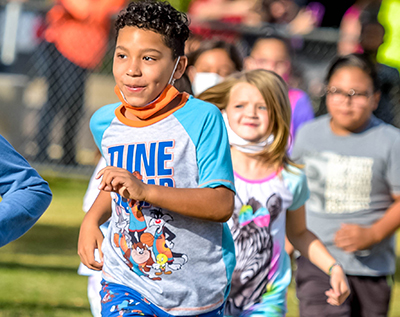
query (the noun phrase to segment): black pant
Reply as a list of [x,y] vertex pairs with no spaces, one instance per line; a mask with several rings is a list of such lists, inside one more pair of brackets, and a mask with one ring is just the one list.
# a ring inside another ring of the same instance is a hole
[[[42,73],[47,77],[48,87],[48,99],[44,106],[40,109],[39,118],[38,131],[36,139],[38,146],[37,160],[42,161],[47,159],[47,149],[50,144],[49,134],[50,135],[53,122],[56,116],[60,114],[61,118],[64,123],[63,130],[62,143],[63,151],[62,162],[66,164],[76,164],[76,138],[78,131],[79,122],[82,115],[84,103],[84,97],[86,74],[86,70],[74,64],[67,59],[57,50],[53,44],[44,43],[45,47],[43,51],[44,56],[41,60],[46,62],[41,66],[47,69]],[[57,125],[55,129],[61,129]]]
[[299,301],[299,306],[300,316],[309,317],[331,317],[380,317],[387,316],[389,307],[391,292],[391,283],[387,283],[393,276],[380,276],[376,277],[368,276],[359,276],[347,275],[351,293],[347,300],[340,306],[332,306],[326,302],[325,291],[331,288],[329,276],[323,272],[304,257],[297,258],[296,285],[296,290]]

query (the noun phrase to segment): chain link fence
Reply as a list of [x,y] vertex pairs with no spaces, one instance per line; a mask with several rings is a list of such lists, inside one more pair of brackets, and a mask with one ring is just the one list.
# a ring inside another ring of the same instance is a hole
[[[114,81],[112,75],[112,63],[114,36],[111,30],[106,52],[100,64],[92,69],[81,68],[68,60],[53,45],[43,40],[41,33],[45,27],[44,23],[45,15],[50,7],[31,2],[10,10],[9,5],[0,6],[0,131],[32,165],[42,172],[46,172],[85,177],[90,176],[99,158],[99,153],[92,138],[89,128],[90,117],[101,106],[119,101],[114,93]],[[338,38],[338,30],[320,28],[305,36],[290,37],[295,55],[294,63],[295,74],[299,79],[299,86],[310,94],[316,114],[324,112],[321,95],[323,90],[324,74],[329,63],[336,54],[336,45]],[[288,36],[284,28],[268,25],[257,28],[210,23],[206,26],[211,29],[210,37],[224,38],[235,43],[244,56],[248,54],[251,46],[258,37],[277,32],[284,36]],[[7,19],[8,14],[13,14],[14,25],[6,26]],[[396,124],[400,123],[400,112],[396,106]],[[15,43],[6,42],[14,33]]]

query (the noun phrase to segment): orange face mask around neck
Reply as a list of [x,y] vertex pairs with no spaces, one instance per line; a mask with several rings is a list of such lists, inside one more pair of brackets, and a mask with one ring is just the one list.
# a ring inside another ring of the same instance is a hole
[[126,110],[140,119],[144,120],[152,116],[161,110],[169,104],[173,100],[178,96],[179,92],[175,87],[170,84],[168,84],[161,94],[155,100],[143,107],[135,107],[129,104],[125,99],[121,91],[117,85],[114,90],[119,99],[122,103]]

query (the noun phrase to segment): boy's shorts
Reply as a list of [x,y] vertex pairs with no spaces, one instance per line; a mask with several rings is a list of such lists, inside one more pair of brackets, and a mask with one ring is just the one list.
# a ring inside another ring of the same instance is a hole
[[[138,316],[161,317],[177,317],[167,313],[148,301],[146,298],[131,288],[118,284],[106,282],[103,278],[102,283],[102,290],[100,291],[102,310],[102,317],[117,317],[124,316],[122,317]],[[215,310],[204,314],[196,315],[196,317],[219,317],[223,316],[223,305]],[[190,317],[188,316],[179,316],[182,317]]]
[[391,294],[392,276],[357,276],[347,275],[351,293],[350,295],[342,305],[338,306],[329,305],[326,301],[325,291],[331,288],[330,283],[330,277],[305,258],[301,256],[297,260],[296,285],[296,290],[299,301],[299,306],[300,316],[314,317],[318,317],[322,316],[327,317],[386,317],[388,313]]

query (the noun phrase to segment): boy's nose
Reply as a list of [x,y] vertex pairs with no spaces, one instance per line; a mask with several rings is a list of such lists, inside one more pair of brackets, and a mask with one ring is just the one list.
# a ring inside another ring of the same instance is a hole
[[140,69],[136,63],[131,63],[131,66],[130,64],[127,70],[126,73],[128,76],[137,76],[141,75],[141,73]]
[[132,68],[129,68],[126,73],[129,76],[136,76],[140,75],[140,71],[136,69]]

